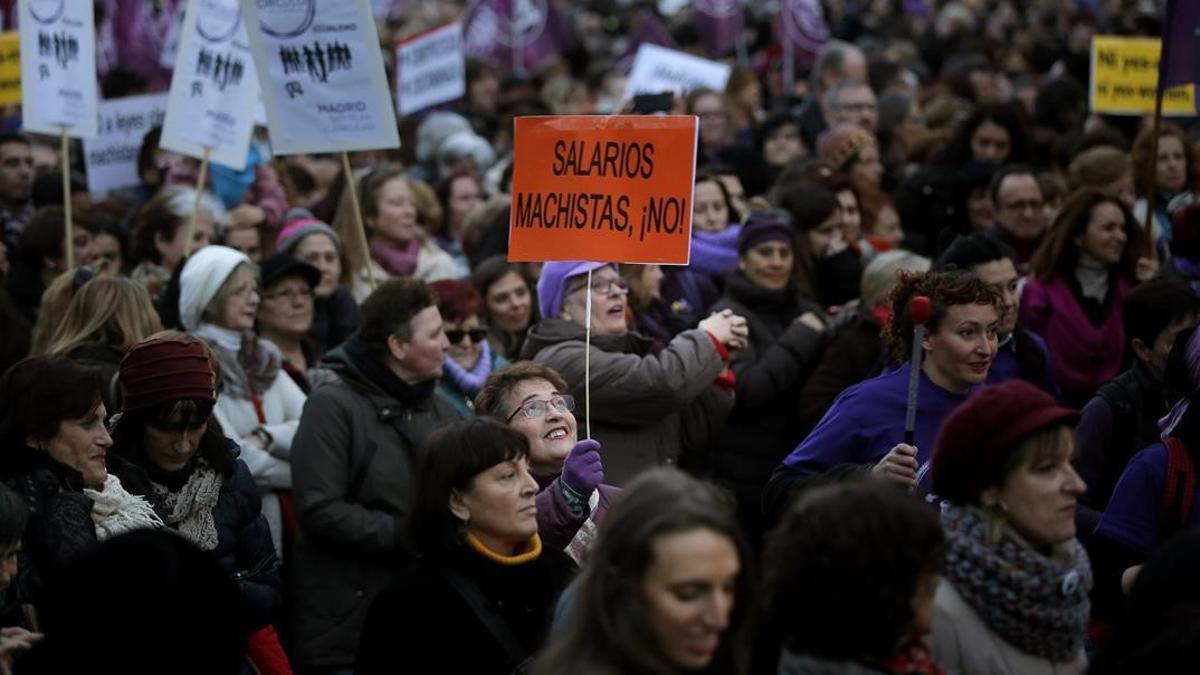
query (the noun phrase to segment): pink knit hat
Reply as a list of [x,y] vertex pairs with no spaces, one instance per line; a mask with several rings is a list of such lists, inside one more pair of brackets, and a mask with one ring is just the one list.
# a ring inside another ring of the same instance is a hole
[[276,242],[276,252],[294,255],[294,249],[302,239],[310,234],[319,233],[327,235],[334,243],[340,254],[342,247],[341,238],[332,227],[317,218],[307,209],[297,208],[288,211],[285,217],[285,223],[278,234]]

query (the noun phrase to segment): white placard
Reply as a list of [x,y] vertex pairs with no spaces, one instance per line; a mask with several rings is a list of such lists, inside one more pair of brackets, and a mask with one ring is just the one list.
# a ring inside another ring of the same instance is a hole
[[457,99],[465,95],[465,63],[463,49],[463,33],[461,24],[456,22],[428,32],[397,45],[396,54],[397,88],[397,106],[399,114],[406,115],[441,103]]
[[166,114],[167,94],[148,95],[101,101],[98,107],[98,136],[83,141],[84,162],[90,192],[94,197],[103,198],[111,190],[133,187],[140,184],[137,168],[138,154],[145,134],[153,127],[162,124]]
[[188,0],[182,38],[169,93],[167,112],[160,147],[195,157],[202,157],[207,147],[212,161],[240,171],[245,167],[253,121],[254,106],[258,93],[258,84],[243,18],[237,0]]
[[625,101],[638,94],[651,94],[671,91],[682,94],[695,89],[705,87],[723,93],[731,73],[731,66],[653,44],[643,43],[636,53],[624,94]]
[[275,154],[316,153],[399,147],[398,127],[369,0],[242,0],[264,99],[272,148]]
[[93,10],[93,3],[73,0],[19,0],[23,126],[24,130],[55,135],[61,134],[64,125],[71,136],[88,138],[96,135],[97,103],[96,49]]

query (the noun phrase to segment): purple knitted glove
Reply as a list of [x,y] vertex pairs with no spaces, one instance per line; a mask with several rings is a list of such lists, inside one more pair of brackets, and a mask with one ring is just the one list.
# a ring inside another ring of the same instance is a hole
[[560,479],[563,485],[586,500],[603,480],[603,470],[601,458],[599,451],[601,447],[597,440],[585,439],[576,443],[564,461],[563,469]]

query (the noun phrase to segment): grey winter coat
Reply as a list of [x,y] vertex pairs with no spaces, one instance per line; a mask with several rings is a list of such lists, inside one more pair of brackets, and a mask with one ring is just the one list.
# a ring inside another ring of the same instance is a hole
[[460,419],[450,402],[429,388],[423,401],[407,406],[367,377],[349,357],[346,345],[327,355],[317,385],[307,401],[292,447],[293,492],[300,529],[294,549],[293,588],[294,666],[345,666],[353,663],[366,613],[375,596],[394,582],[394,573],[409,556],[405,540],[405,521],[412,499],[416,448],[433,430]]
[[[723,424],[733,405],[733,394],[713,385],[725,366],[711,337],[704,330],[694,329],[679,334],[659,354],[648,354],[650,341],[636,334],[592,336],[591,354],[591,435],[601,443],[606,483],[622,487],[646,468],[676,463],[682,453],[702,453]],[[576,415],[581,430],[585,427],[584,380],[584,327],[562,319],[545,319],[531,328],[520,356],[551,366],[563,376],[577,402]]]

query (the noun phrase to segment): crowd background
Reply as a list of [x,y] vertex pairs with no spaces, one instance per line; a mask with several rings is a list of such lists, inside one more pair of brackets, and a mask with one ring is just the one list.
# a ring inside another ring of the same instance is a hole
[[[515,74],[504,60],[467,60],[464,98],[398,120],[400,149],[351,153],[352,177],[329,155],[274,156],[260,127],[241,173],[216,165],[197,195],[198,161],[157,147],[161,129],[149,130],[138,155],[138,188],[91,196],[75,151],[66,166],[54,140],[20,133],[20,109],[6,109],[0,141],[0,555],[0,672],[363,673],[1055,673],[1192,672],[1200,661],[1200,597],[1196,581],[1200,408],[1200,207],[1196,120],[1100,115],[1088,110],[1089,46],[1093,35],[1160,35],[1163,3],[1144,0],[885,0],[819,3],[829,38],[784,64],[775,3],[732,3],[745,17],[740,40],[710,41],[698,4],[593,1],[533,3],[534,14],[557,16],[553,47]],[[734,65],[726,90],[693,89],[661,110],[700,118],[690,265],[507,262],[513,117],[631,112],[621,94],[635,48],[649,41]],[[160,57],[183,0],[96,1],[100,85],[106,99],[166,90],[171,73]],[[380,47],[391,70],[394,42],[465,15],[459,1],[377,3]],[[929,297],[933,311],[917,344],[908,308],[913,296]],[[69,173],[73,219],[66,242],[62,174]],[[921,404],[906,442],[909,378]],[[360,245],[351,190],[361,206],[367,247]]]

